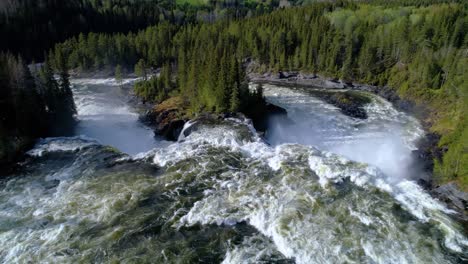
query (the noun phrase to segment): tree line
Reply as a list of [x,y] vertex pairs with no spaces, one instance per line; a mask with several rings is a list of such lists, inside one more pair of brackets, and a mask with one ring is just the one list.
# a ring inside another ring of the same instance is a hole
[[209,23],[178,25],[163,23],[131,34],[84,34],[56,46],[54,53],[61,52],[67,59],[68,67],[86,70],[97,70],[121,65],[131,71],[137,65],[146,69],[163,67],[168,73],[137,86],[137,93],[147,100],[159,101],[173,93],[179,93],[186,98],[194,112],[202,110],[219,112],[236,109],[239,102],[246,102],[255,97],[247,91],[244,68],[247,59],[257,62],[256,72],[274,72],[280,70],[288,70],[310,72],[340,79],[346,82],[357,81],[370,84],[391,86],[404,98],[429,105],[431,110],[428,119],[433,131],[443,135],[441,143],[449,149],[442,159],[436,161],[436,172],[449,180],[466,181],[468,162],[465,154],[467,126],[466,116],[467,93],[466,70],[467,66],[468,28],[467,6],[463,3],[450,3],[426,5],[424,0],[420,6],[379,5],[337,1],[332,3],[317,3],[306,7],[277,10],[261,16],[236,20],[227,20]]
[[58,81],[55,77],[51,64],[47,61],[42,65],[35,66],[32,73],[21,57],[16,57],[10,54],[0,53],[0,82],[1,86],[0,93],[0,165],[14,161],[20,153],[30,146],[36,138],[47,136],[64,134],[64,130],[71,128],[74,121],[73,116],[76,112],[70,87],[67,68],[60,69]]
[[82,33],[94,32],[111,33],[136,31],[158,23],[167,22],[174,24],[187,24],[202,21],[212,22],[220,19],[239,18],[269,12],[278,6],[279,1],[246,1],[242,0],[226,1],[207,1],[202,5],[191,4],[192,1],[176,0],[69,0],[5,0],[0,2],[0,34],[5,41],[0,42],[0,50],[10,52],[14,54],[20,54],[27,61],[44,61],[43,54],[57,43]]

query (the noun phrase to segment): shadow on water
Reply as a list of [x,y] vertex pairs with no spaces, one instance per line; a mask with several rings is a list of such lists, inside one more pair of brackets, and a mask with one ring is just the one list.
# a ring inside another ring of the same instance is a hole
[[83,80],[77,79],[72,80],[74,96],[78,113],[77,117],[79,122],[75,130],[75,134],[97,139],[100,143],[113,146],[123,152],[130,154],[135,154],[147,151],[159,146],[162,140],[155,137],[154,132],[148,127],[139,121],[139,113],[129,103],[130,97],[129,95],[132,82],[129,81],[123,88],[111,80]]

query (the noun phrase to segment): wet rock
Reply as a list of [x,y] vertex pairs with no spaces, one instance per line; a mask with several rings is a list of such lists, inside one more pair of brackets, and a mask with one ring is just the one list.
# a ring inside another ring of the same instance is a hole
[[462,222],[466,229],[468,226],[468,193],[462,191],[458,189],[457,185],[454,183],[450,183],[437,187],[432,190],[432,194],[441,201],[447,204],[448,207],[452,209],[457,211],[459,213],[454,217],[458,220]]
[[432,173],[434,165],[434,159],[438,159],[441,160],[444,150],[439,147],[438,143],[440,139],[440,136],[434,133],[428,133],[416,143],[417,149],[412,152],[413,157],[416,162],[417,166],[424,172],[428,173]]
[[279,72],[277,76],[278,79],[286,79],[287,78],[287,74],[286,76],[283,72]]
[[287,115],[287,110],[283,108],[273,104],[269,103],[267,103],[266,106],[267,114],[270,115]]
[[187,120],[185,117],[185,109],[183,105],[183,101],[177,97],[173,97],[157,105],[152,109],[147,112],[147,114],[142,117],[142,121],[154,128],[155,134],[163,137],[168,140],[176,141],[185,124]]
[[234,117],[233,114],[225,114],[217,115],[206,113],[202,113],[196,118],[190,121],[190,126],[183,131],[184,135],[182,136],[186,137],[188,136],[199,129],[201,125],[215,125],[221,123],[222,119],[227,118]]
[[174,141],[177,140],[179,134],[185,124],[185,120],[179,118],[178,115],[177,110],[167,110],[160,112],[151,112],[150,117],[154,128],[155,134],[164,137],[165,139]]
[[405,100],[399,97],[395,90],[388,86],[377,86],[361,84],[353,83],[353,86],[348,88],[357,90],[361,90],[370,92],[375,94],[385,99],[390,102],[399,110],[407,112],[413,112],[415,107],[413,103],[408,100]]
[[183,128],[186,121],[181,119],[177,119],[169,122],[158,130],[155,132],[158,134],[169,140],[175,141],[177,140],[179,135]]
[[268,129],[268,125],[271,119],[274,118],[278,120],[276,121],[283,122],[293,122],[288,119],[286,109],[270,103],[266,103],[262,106],[257,108],[252,111],[245,113],[251,119],[256,130],[260,132],[264,132]]
[[417,179],[417,184],[423,188],[424,190],[429,191],[432,189],[432,182],[428,180],[420,178],[421,179]]
[[312,79],[316,79],[317,77],[317,75],[312,73],[312,74],[303,73],[299,73],[297,76],[298,79],[306,79],[304,80]]
[[366,104],[370,103],[370,99],[367,97],[354,92],[346,91],[348,92],[316,92],[313,93],[326,102],[335,106],[339,108],[343,114],[356,118],[363,119],[367,119],[367,114],[364,108]]

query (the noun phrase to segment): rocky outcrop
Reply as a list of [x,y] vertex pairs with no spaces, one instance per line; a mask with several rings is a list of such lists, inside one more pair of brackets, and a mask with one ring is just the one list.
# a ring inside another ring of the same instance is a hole
[[434,133],[428,133],[417,142],[417,150],[412,151],[413,157],[417,162],[420,170],[426,173],[432,173],[434,165],[434,159],[441,160],[443,155],[446,150],[437,146],[440,139],[440,136]]
[[256,73],[250,64],[247,68],[248,76],[250,81],[260,83],[269,83],[278,85],[298,87],[305,87],[331,89],[341,89],[365,91],[373,93],[393,103],[397,109],[408,112],[414,110],[415,105],[409,101],[403,99],[398,96],[394,89],[387,86],[376,86],[344,81],[334,78],[328,78],[320,75],[309,73],[311,74],[292,71],[293,72],[282,71],[275,73],[270,72],[262,74]]
[[186,116],[186,111],[182,99],[178,97],[173,97],[161,103],[156,105],[153,109],[150,110],[141,118],[143,122],[154,128],[155,134],[159,136],[164,137],[165,139],[174,141],[177,140],[179,135],[188,119]]
[[466,230],[468,227],[468,193],[460,191],[455,183],[449,183],[444,185],[434,188],[431,193],[441,201],[446,203],[450,208],[458,212],[459,213],[453,216],[458,220],[461,221]]
[[[168,140],[174,141],[178,139],[181,132],[186,122],[190,119],[187,113],[187,109],[184,104],[183,100],[179,97],[172,97],[165,101],[146,111],[144,115],[141,116],[140,120],[154,129],[156,135],[160,136]],[[205,124],[215,120],[220,120],[231,117],[242,118],[246,116],[251,119],[254,127],[260,133],[264,133],[268,127],[268,123],[271,118],[280,118],[286,121],[292,122],[287,117],[287,111],[283,108],[263,101],[263,103],[256,105],[251,109],[246,109],[245,115],[238,113],[211,114],[207,113],[201,113],[194,119],[201,121]],[[194,129],[197,127],[192,125],[190,129]]]
[[314,94],[326,102],[335,106],[339,108],[343,114],[356,118],[363,119],[367,119],[367,113],[364,106],[372,101],[366,96],[360,94],[347,91],[348,92],[315,92]]
[[256,106],[255,109],[250,109],[244,112],[252,121],[255,128],[258,132],[264,133],[268,129],[268,125],[271,119],[273,118],[277,119],[281,119],[281,121],[292,122],[292,121],[288,119],[286,109],[270,103],[266,102],[261,106]]
[[33,147],[35,139],[31,137],[20,137],[6,136],[0,139],[0,177],[9,173],[15,169],[16,163],[22,159],[25,152],[29,149]]
[[415,162],[415,166],[419,167],[418,169],[422,172],[419,180],[417,181],[419,185],[431,193],[436,198],[447,205],[451,209],[455,210],[457,213],[452,216],[464,225],[465,230],[468,230],[468,193],[461,191],[454,182],[439,186],[432,181],[432,173],[434,165],[434,160],[442,160],[442,158],[447,149],[439,146],[438,143],[440,139],[440,136],[434,133],[428,133],[417,143],[418,149],[412,152]]

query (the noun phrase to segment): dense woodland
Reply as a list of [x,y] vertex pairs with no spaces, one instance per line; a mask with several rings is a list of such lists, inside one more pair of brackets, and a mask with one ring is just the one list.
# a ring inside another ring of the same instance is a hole
[[[61,115],[70,117],[74,111],[68,83],[68,69],[79,71],[96,71],[135,72],[145,79],[134,87],[136,92],[144,101],[157,103],[173,96],[182,96],[191,115],[204,111],[223,112],[250,111],[260,102],[261,90],[252,93],[248,89],[245,67],[250,62],[256,72],[275,72],[281,70],[290,70],[321,74],[327,77],[391,87],[401,96],[427,108],[427,113],[422,115],[431,131],[442,135],[439,146],[446,151],[442,157],[436,158],[434,171],[438,182],[456,181],[468,191],[468,122],[466,116],[468,104],[468,74],[468,6],[463,0],[407,0],[317,1],[288,1],[130,0],[73,0],[69,1],[49,0],[10,0],[0,2],[0,34],[8,40],[0,42],[0,49],[16,55],[2,55],[2,83],[2,114],[1,126],[3,146],[8,145],[7,137],[22,134],[33,137],[43,135],[51,123]],[[17,54],[29,61],[47,59],[47,64],[31,74]],[[29,120],[44,120],[44,128],[36,130],[28,128]],[[20,108],[28,100],[33,100],[30,104],[35,111]],[[304,7],[277,8],[285,4]],[[55,71],[61,77],[58,82],[52,77]],[[59,40],[64,42],[53,47]]]
[[468,186],[468,159],[466,151],[468,135],[466,116],[468,103],[466,95],[468,88],[467,76],[468,56],[468,20],[466,4],[454,3],[414,6],[405,6],[393,3],[382,6],[374,4],[358,4],[351,2],[319,3],[305,7],[278,10],[265,15],[239,20],[224,20],[213,23],[203,23],[182,25],[163,23],[135,33],[123,34],[82,34],[58,45],[51,54],[62,53],[67,59],[69,67],[87,71],[110,69],[118,65],[131,72],[135,67],[141,75],[149,69],[163,68],[162,73],[136,86],[136,91],[144,100],[157,102],[180,92],[189,103],[192,112],[207,111],[223,112],[239,110],[242,104],[251,98],[246,87],[244,68],[246,60],[256,61],[258,72],[285,70],[295,70],[317,73],[339,79],[393,87],[401,97],[429,106],[430,113],[425,116],[433,131],[443,135],[440,144],[449,150],[440,160],[436,160],[435,171],[441,181],[456,180],[464,186]]
[[279,2],[275,0],[261,1],[252,1],[234,0],[230,1],[162,0],[31,0],[1,0],[0,5],[0,34],[5,41],[0,42],[0,50],[8,50],[14,53],[19,53],[28,61],[34,60],[39,61],[43,60],[44,51],[52,48],[55,43],[65,40],[80,33],[97,32],[107,33],[136,31],[165,21],[174,24],[184,24],[202,21],[212,22],[221,19],[247,17],[268,12],[277,7]]
[[[76,112],[71,90],[70,89],[68,71],[62,63],[59,73],[60,75],[58,81],[54,76],[54,72],[51,66],[47,61],[41,67],[35,68],[33,75],[23,60],[12,55],[2,53],[0,56],[0,81],[1,85],[0,94],[0,166],[16,159],[18,154],[32,144],[36,138],[49,135],[60,134],[64,134],[64,130],[68,129],[74,122],[73,116]],[[61,124],[60,128],[52,124]]]

